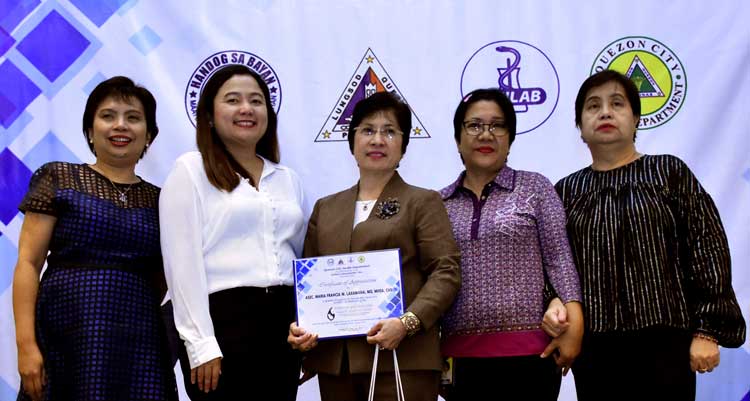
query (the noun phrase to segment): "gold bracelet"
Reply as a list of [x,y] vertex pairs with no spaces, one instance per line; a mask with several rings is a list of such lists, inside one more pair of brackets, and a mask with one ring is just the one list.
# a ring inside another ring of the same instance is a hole
[[399,318],[405,327],[407,332],[407,336],[412,336],[420,330],[421,326],[421,322],[415,314],[411,312],[407,312],[400,316]]
[[718,344],[718,340],[712,336],[704,333],[702,332],[697,332],[693,334],[694,339],[695,338],[699,338]]

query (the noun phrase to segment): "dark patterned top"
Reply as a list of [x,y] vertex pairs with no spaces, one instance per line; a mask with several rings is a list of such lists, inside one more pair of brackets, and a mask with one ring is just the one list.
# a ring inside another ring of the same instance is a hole
[[451,185],[441,191],[461,253],[462,287],[452,308],[443,318],[443,351],[446,355],[464,357],[493,357],[540,354],[550,340],[540,328],[545,308],[543,293],[546,276],[565,302],[581,300],[578,278],[572,258],[565,229],[565,211],[550,181],[538,173],[514,170],[506,165],[484,189],[480,200],[463,185],[464,173]]
[[[32,177],[29,190],[19,208],[23,212],[33,212],[51,215],[58,218],[50,241],[48,263],[50,267],[82,266],[95,267],[135,268],[142,270],[147,266],[156,267],[161,275],[161,263],[158,221],[158,206],[159,188],[142,180],[134,185],[113,183],[86,164],[74,164],[58,162],[44,164]],[[140,218],[140,213],[148,213],[151,218]],[[119,200],[124,192],[126,203]]]
[[[165,288],[160,252],[158,210],[159,189],[144,181],[134,184],[115,184],[86,164],[74,164],[55,162],[46,164],[36,171],[32,177],[29,190],[19,208],[24,212],[35,212],[55,216],[56,220],[49,246],[48,267],[42,277],[37,296],[35,316],[37,342],[43,355],[47,382],[44,400],[177,400],[175,381],[159,306]],[[21,390],[18,400],[27,400],[26,396]]]
[[587,331],[600,333],[635,330],[658,325],[704,332],[717,338],[722,346],[737,347],[744,342],[746,327],[731,284],[730,255],[726,236],[717,210],[712,200],[683,161],[671,155],[646,155],[631,163],[613,170],[601,172],[588,167],[572,174],[559,181],[555,186],[566,208],[572,251],[579,271],[583,293],[585,324]]

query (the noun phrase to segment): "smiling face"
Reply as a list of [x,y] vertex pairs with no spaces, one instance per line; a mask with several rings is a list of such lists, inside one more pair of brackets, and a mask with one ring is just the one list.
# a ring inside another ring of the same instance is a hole
[[245,148],[250,147],[254,148],[266,131],[268,122],[267,108],[266,104],[267,100],[256,80],[251,75],[234,75],[220,87],[214,100],[214,111],[212,121],[218,135],[227,148],[236,147]]
[[[481,172],[485,174],[496,174],[505,164],[509,149],[509,136],[506,129],[495,130],[494,134],[489,132],[484,125],[482,131],[478,136],[472,136],[467,133],[466,128],[462,128],[458,149],[463,159],[467,172]],[[496,102],[487,100],[480,100],[468,107],[464,120],[484,124],[499,123],[504,122],[505,116]],[[503,132],[503,136],[495,136]]]
[[581,116],[581,135],[584,141],[590,146],[611,144],[632,145],[638,121],[638,117],[634,115],[629,101],[621,84],[613,80],[600,86],[591,88],[586,95]]
[[92,142],[97,161],[116,166],[135,166],[150,139],[147,129],[147,125],[142,103],[136,98],[123,99],[119,97],[109,96],[100,103],[95,112],[92,127],[88,132],[89,138]]
[[[360,176],[364,173],[391,172],[395,170],[403,156],[402,151],[402,143],[403,139],[402,135],[394,135],[391,140],[384,133],[389,129],[397,131],[401,131],[393,111],[388,110],[375,113],[362,119],[354,139],[354,148],[353,153],[360,170]],[[359,129],[369,128],[379,132],[371,136],[367,136],[359,133]]]

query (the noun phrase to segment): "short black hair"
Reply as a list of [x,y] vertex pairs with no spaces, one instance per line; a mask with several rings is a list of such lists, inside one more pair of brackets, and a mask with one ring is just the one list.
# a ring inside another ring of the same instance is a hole
[[350,150],[353,155],[354,149],[354,143],[355,129],[358,127],[362,120],[379,112],[393,111],[399,127],[398,127],[403,133],[401,152],[405,154],[409,140],[412,126],[411,115],[411,111],[408,105],[404,102],[396,94],[389,92],[378,92],[366,98],[361,100],[355,105],[349,126],[347,139],[349,143]]
[[594,88],[599,87],[609,82],[617,82],[624,88],[625,94],[630,104],[631,110],[634,116],[640,119],[641,113],[641,107],[639,91],[635,84],[631,79],[617,71],[609,69],[605,69],[590,76],[583,82],[578,92],[575,102],[575,121],[576,127],[580,128],[582,119],[582,113],[587,94]]
[[513,104],[503,92],[496,88],[484,88],[475,90],[466,95],[459,104],[455,112],[453,121],[454,129],[454,138],[457,144],[459,144],[464,120],[469,107],[473,104],[480,101],[490,101],[496,103],[500,108],[504,116],[504,120],[508,131],[509,141],[509,145],[513,143],[516,135],[517,121]]
[[[115,76],[100,83],[96,86],[87,99],[82,122],[84,136],[91,152],[95,154],[93,144],[89,139],[89,131],[92,130],[96,111],[103,101],[109,97],[114,97],[129,103],[133,99],[137,99],[142,104],[146,121],[147,132],[150,136],[148,144],[152,143],[158,134],[159,130],[156,121],[156,101],[153,95],[145,88],[134,83],[130,78],[122,76]],[[145,148],[141,156],[145,155]]]

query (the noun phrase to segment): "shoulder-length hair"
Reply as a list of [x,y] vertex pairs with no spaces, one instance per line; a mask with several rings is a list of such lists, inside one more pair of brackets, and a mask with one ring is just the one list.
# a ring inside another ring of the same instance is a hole
[[271,162],[278,163],[280,159],[277,131],[278,120],[272,105],[269,88],[261,76],[244,65],[229,65],[218,70],[212,74],[204,86],[199,98],[196,114],[196,138],[198,150],[201,154],[205,171],[210,183],[218,189],[230,192],[239,185],[240,179],[237,174],[252,181],[252,176],[235,159],[228,150],[216,131],[212,123],[214,115],[214,101],[221,86],[235,75],[248,75],[254,78],[264,94],[268,121],[266,130],[256,145],[256,153]]

